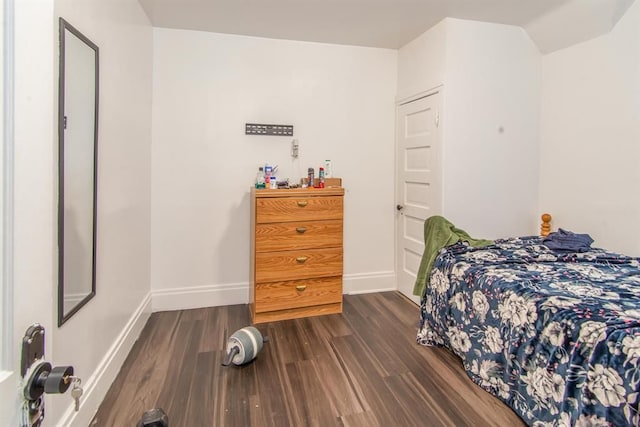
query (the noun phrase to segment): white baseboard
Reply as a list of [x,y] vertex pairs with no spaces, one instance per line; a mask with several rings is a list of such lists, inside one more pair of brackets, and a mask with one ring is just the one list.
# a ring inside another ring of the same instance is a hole
[[101,361],[92,375],[82,383],[84,391],[81,401],[80,410],[75,412],[73,403],[69,405],[56,426],[60,427],[84,427],[88,426],[103,400],[108,390],[115,379],[131,349],[138,338],[151,313],[151,294],[147,294]]
[[[241,283],[164,289],[152,290],[152,311],[156,312],[230,305],[248,303],[249,283]],[[397,289],[394,271],[389,271],[369,273],[349,274],[343,276],[343,293],[348,294],[356,294],[389,291]]]
[[385,271],[383,272],[364,273],[352,274],[347,274],[343,276],[343,293],[352,295],[397,290],[395,271]]
[[85,293],[77,293],[69,294],[65,293],[64,296],[64,307],[74,307],[88,296],[88,293],[84,292]]
[[[165,289],[152,290],[152,311],[156,312],[230,305],[248,303],[249,283],[241,283]],[[349,274],[343,276],[343,293],[348,294],[358,294],[397,290],[394,271],[389,271],[383,272]]]
[[152,312],[188,309],[249,303],[249,283],[242,283],[179,288],[152,290]]

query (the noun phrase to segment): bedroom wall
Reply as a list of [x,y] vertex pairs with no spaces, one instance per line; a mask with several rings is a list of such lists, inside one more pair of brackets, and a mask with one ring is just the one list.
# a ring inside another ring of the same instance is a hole
[[[325,158],[333,160],[334,176],[342,177],[345,188],[344,257],[345,293],[394,288],[394,193],[393,174],[394,106],[397,52],[392,50],[312,43],[156,28],[154,32],[153,131],[152,168],[152,252],[151,263],[154,310],[241,303],[248,300],[250,222],[249,189],[253,185],[258,166],[266,162],[279,165],[278,177],[296,180],[306,175],[307,167],[319,167]],[[300,146],[300,159],[293,162],[290,156],[291,137],[246,136],[244,131],[245,122],[292,124]]]
[[640,257],[640,199],[638,195],[640,147],[640,2],[635,2],[609,34],[544,56],[542,63],[543,76],[542,97],[540,198],[540,208],[554,215],[553,226],[590,234],[595,240],[594,246],[604,247]]
[[443,84],[445,80],[448,20],[445,19],[398,50],[398,58],[397,99],[402,100]]
[[536,233],[538,218],[538,163],[540,88],[540,55],[527,34],[519,27],[454,19],[447,19],[400,49],[398,76],[399,99],[422,92],[439,85],[444,85],[443,142],[443,167],[444,175],[443,214],[457,225],[475,236],[492,238]]
[[[84,393],[81,413],[71,412],[72,401],[68,395],[54,398],[56,405],[47,408],[47,421],[52,425],[61,418],[61,425],[87,425],[119,369],[149,312],[150,270],[151,93],[152,85],[152,29],[138,2],[134,0],[105,1],[97,0],[79,2],[72,0],[56,0],[52,42],[57,46],[58,34],[57,17],[61,16],[97,44],[100,50],[100,88],[98,149],[97,294],[92,300],[61,327],[48,332],[53,334],[52,361],[58,364],[72,363],[83,380]],[[57,70],[57,56],[51,70]]]
[[447,24],[447,39],[444,119],[444,215],[473,236],[493,238],[533,234],[539,232],[538,189],[541,57],[533,42],[521,27],[455,19],[448,19]]

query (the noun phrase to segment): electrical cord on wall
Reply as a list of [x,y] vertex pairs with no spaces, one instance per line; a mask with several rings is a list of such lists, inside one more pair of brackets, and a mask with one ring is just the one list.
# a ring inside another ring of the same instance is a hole
[[300,165],[299,148],[299,143],[297,139],[293,139],[291,143],[291,169],[296,177],[292,183],[290,179],[288,184],[300,184],[301,179],[302,177]]

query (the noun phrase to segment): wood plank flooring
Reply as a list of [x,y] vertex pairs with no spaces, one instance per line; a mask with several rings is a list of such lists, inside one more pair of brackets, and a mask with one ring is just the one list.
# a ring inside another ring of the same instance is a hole
[[260,324],[257,328],[270,339],[253,363],[240,367],[221,367],[227,337],[236,330],[250,324],[249,308],[245,305],[153,313],[90,425],[95,426],[135,426],[145,410],[160,406],[169,416],[169,427],[231,426],[381,426],[524,426],[522,420],[504,404],[477,386],[468,378],[456,356],[444,349],[423,347],[415,343],[419,312],[416,306],[397,292],[345,296],[343,314]]

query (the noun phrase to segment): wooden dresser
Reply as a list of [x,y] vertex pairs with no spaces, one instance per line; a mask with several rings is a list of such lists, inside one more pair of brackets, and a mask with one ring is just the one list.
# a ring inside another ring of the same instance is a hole
[[252,223],[251,244],[250,303],[253,324],[258,323],[342,312],[343,238],[343,208],[344,188],[282,189],[277,190],[251,189],[251,219]]

